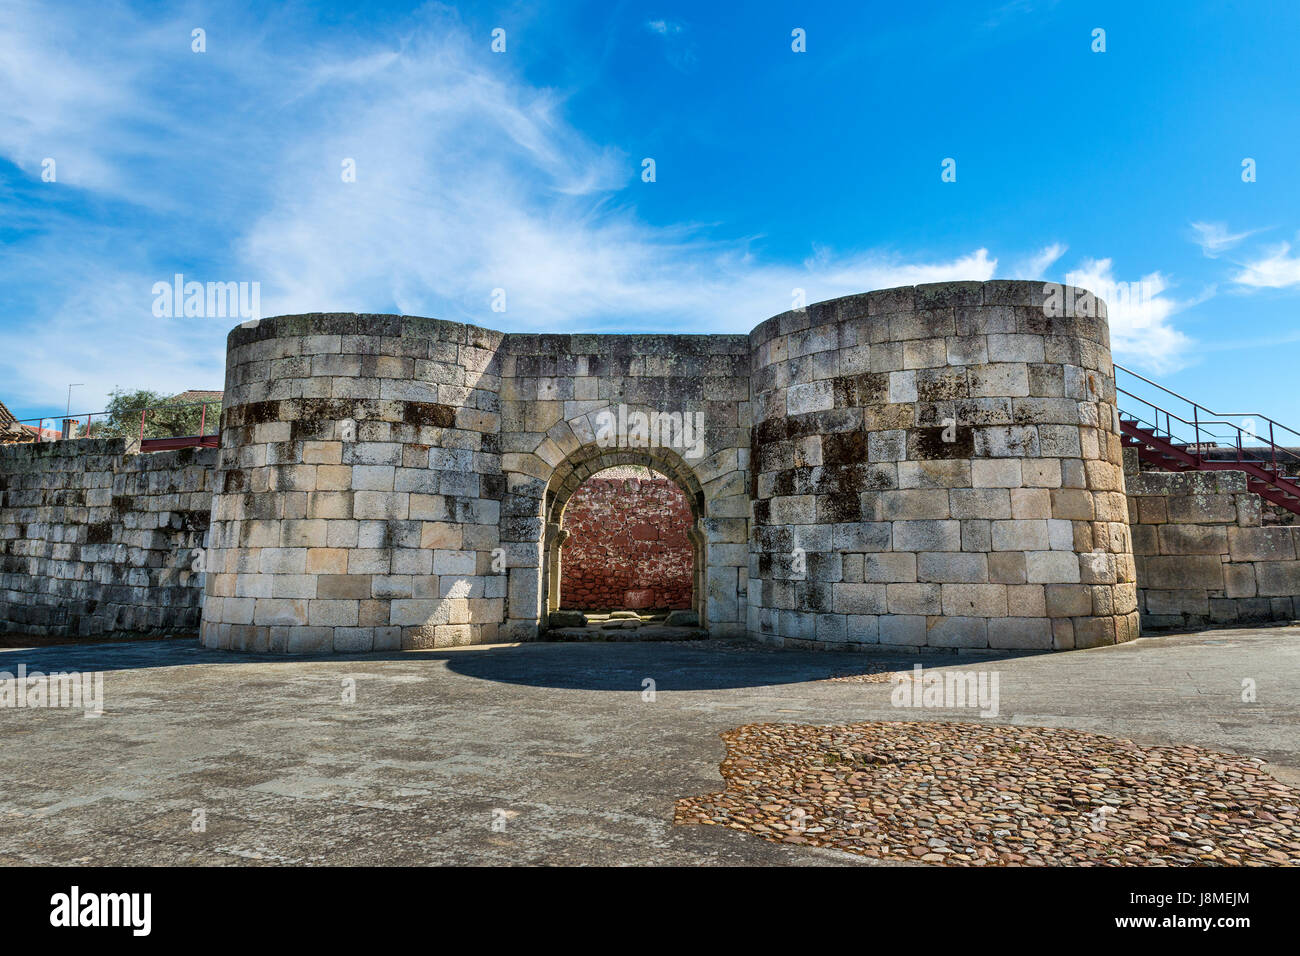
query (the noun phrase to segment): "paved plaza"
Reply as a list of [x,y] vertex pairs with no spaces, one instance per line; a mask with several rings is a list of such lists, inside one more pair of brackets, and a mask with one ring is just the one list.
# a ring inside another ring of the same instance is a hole
[[[522,644],[310,658],[255,657],[202,649],[194,639],[0,650],[0,672],[103,672],[103,715],[92,719],[70,709],[0,709],[0,862],[11,864],[245,865],[436,864],[872,864],[870,860],[833,850],[772,842],[717,826],[673,825],[676,801],[722,790],[723,732],[754,723],[840,724],[900,720],[945,721],[1070,729],[1127,738],[1145,745],[1192,745],[1265,760],[1268,773],[1295,787],[1300,780],[1300,627],[1283,626],[1150,637],[1119,645],[1063,653],[975,658],[894,656],[780,650],[743,642]],[[998,673],[999,714],[985,718],[971,707],[895,708],[888,681],[829,680],[849,674],[913,665]],[[1243,681],[1254,681],[1255,701],[1243,701]]]

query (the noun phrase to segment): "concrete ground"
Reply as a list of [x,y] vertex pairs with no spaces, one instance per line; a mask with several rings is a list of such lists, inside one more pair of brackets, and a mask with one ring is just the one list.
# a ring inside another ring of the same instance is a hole
[[[201,649],[192,640],[0,650],[0,671],[104,671],[105,715],[93,720],[69,710],[0,709],[0,862],[11,864],[865,864],[849,854],[771,843],[720,828],[671,825],[676,798],[720,789],[721,730],[756,721],[826,723],[910,719],[952,719],[1085,729],[1156,744],[1187,743],[1265,758],[1284,781],[1300,785],[1300,626],[1147,637],[1130,644],[1058,654],[1004,657],[979,665],[969,659],[921,658],[923,664],[999,673],[1000,714],[982,719],[972,710],[901,709],[890,706],[891,683],[827,682],[825,678],[890,661],[909,668],[918,658],[788,651],[730,642],[533,644],[321,658],[257,658]],[[1243,679],[1256,682],[1257,702],[1242,702]],[[196,810],[206,817],[206,830],[195,833]],[[654,700],[643,699],[646,680],[654,681]]]

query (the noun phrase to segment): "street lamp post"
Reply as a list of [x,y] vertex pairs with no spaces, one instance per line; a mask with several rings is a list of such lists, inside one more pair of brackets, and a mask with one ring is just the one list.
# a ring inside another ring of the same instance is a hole
[[63,438],[67,439],[72,436],[68,433],[71,431],[70,416],[70,404],[72,387],[81,387],[85,383],[69,383],[68,390],[67,404],[65,408],[65,418],[63,424]]

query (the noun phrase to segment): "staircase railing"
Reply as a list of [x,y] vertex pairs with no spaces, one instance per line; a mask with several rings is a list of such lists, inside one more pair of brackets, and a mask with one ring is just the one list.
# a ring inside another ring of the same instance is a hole
[[[1300,467],[1300,454],[1277,442],[1286,433],[1294,437],[1300,445],[1300,432],[1259,413],[1216,412],[1116,363],[1116,370],[1141,381],[1186,405],[1181,415],[1120,387],[1117,373],[1116,392],[1144,409],[1139,414],[1131,404],[1120,408],[1121,413],[1171,440],[1188,446],[1187,453],[1194,456],[1198,464],[1204,460],[1208,445],[1235,451],[1235,460],[1269,468],[1276,475],[1282,467]],[[1191,439],[1174,431],[1174,421],[1190,429]],[[1267,425],[1267,437],[1262,433],[1263,425]],[[1224,460],[1212,455],[1210,460]]]

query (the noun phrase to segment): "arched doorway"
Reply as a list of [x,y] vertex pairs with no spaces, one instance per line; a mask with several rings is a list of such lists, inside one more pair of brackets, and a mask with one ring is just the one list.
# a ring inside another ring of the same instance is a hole
[[560,609],[563,549],[570,533],[564,527],[565,510],[575,494],[590,477],[617,465],[635,465],[648,468],[672,481],[683,492],[690,507],[691,519],[687,536],[691,544],[693,573],[691,607],[697,614],[702,625],[707,622],[707,538],[703,528],[705,513],[705,495],[692,469],[675,451],[666,448],[620,449],[587,446],[570,455],[556,470],[548,484],[544,500],[543,577],[542,584],[544,604],[541,626],[545,630],[551,612]]
[[563,530],[568,533],[561,544],[559,605],[562,610],[598,614],[630,611],[653,618],[693,608],[693,548],[690,537],[694,519],[686,495],[674,481],[651,469],[633,465],[618,465],[589,476],[570,499],[561,517]]

